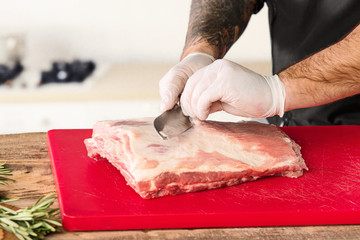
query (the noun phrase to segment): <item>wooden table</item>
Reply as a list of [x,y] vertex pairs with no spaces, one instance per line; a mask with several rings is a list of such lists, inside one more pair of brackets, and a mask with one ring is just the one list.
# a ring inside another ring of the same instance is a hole
[[[179,239],[260,239],[273,240],[290,239],[294,240],[307,239],[360,239],[360,225],[338,225],[336,226],[312,226],[290,227],[261,227],[237,228],[186,229],[144,230],[118,231],[80,232],[70,232],[63,230],[59,233],[50,234],[46,239],[111,239],[170,239],[174,240]],[[0,135],[0,163],[6,161],[8,167],[14,168],[12,179],[16,179],[15,183],[10,182],[8,186],[4,186],[0,185],[0,191],[5,193],[10,198],[22,198],[11,205],[22,208],[33,204],[38,197],[55,192],[55,188],[46,143],[46,133],[28,133],[24,134]],[[0,239],[4,239],[4,235],[0,231]],[[56,201],[56,207],[59,205]],[[6,240],[11,238],[5,237]]]

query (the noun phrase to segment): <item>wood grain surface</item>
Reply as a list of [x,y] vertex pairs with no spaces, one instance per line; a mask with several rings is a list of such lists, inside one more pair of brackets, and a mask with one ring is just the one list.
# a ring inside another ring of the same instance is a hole
[[[72,239],[102,239],[107,240],[122,239],[126,240],[147,239],[169,239],[173,240],[188,239],[238,239],[275,240],[290,239],[294,240],[313,239],[360,239],[360,225],[339,225],[335,226],[312,226],[290,227],[262,227],[240,228],[222,228],[200,229],[175,229],[153,230],[110,231],[88,232],[70,232],[63,229],[58,233],[51,234],[45,239],[59,239],[63,240]],[[23,134],[0,135],[0,162],[6,161],[8,167],[14,168],[13,174],[12,178],[16,180],[14,183],[10,182],[8,186],[0,185],[0,192],[10,198],[21,198],[19,200],[10,204],[22,208],[34,204],[37,198],[50,193],[55,192],[55,188],[48,154],[46,144],[46,133],[27,133]],[[4,231],[0,231],[0,239],[14,239]],[[54,207],[58,206],[57,201]]]

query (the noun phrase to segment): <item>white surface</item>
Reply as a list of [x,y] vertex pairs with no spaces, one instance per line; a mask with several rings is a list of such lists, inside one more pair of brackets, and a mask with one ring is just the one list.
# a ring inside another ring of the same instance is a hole
[[[4,134],[30,132],[43,132],[52,129],[76,129],[91,128],[96,121],[103,120],[111,120],[135,118],[148,117],[155,117],[160,114],[159,105],[159,100],[131,100],[127,101],[112,101],[60,102],[38,103],[18,103],[0,104],[0,134]],[[223,112],[221,112],[210,115],[209,120],[230,121],[237,121],[242,120],[242,118],[230,115]]]
[[[124,100],[131,98],[157,97],[157,82],[170,66],[167,65],[176,63],[182,51],[186,34],[191,0],[160,0],[154,1],[138,0],[33,0],[2,1],[0,11],[0,39],[11,34],[23,36],[25,41],[25,67],[31,70],[22,77],[32,87],[40,71],[49,69],[52,60],[72,60],[77,57],[84,60],[91,59],[98,63],[131,63],[135,65],[121,68],[103,79],[81,86],[61,86],[58,90],[51,86],[40,89],[30,87],[31,91],[21,88],[23,82],[19,81],[17,89],[0,88],[0,133],[10,133],[44,131],[54,128],[90,128],[95,121],[106,119],[118,119],[151,116],[155,117],[159,112],[159,100]],[[255,61],[270,62],[271,56],[266,5],[259,14],[253,16],[243,36],[233,47],[226,57],[237,62]],[[211,116],[226,120],[239,118],[222,113]],[[166,65],[166,69],[160,66],[137,66],[141,63],[157,62]],[[110,101],[98,101],[105,99]],[[84,101],[90,99],[95,101]]]
[[[25,62],[27,66],[34,64],[47,67],[50,61],[60,59],[68,60],[77,57],[107,62],[173,62],[178,60],[182,50],[186,34],[191,0],[158,0],[154,1],[142,0],[54,0],[50,1],[44,0],[13,0],[11,1],[2,1],[0,11],[0,38],[8,34],[19,34],[25,37]],[[245,32],[241,38],[230,51],[227,57],[233,60],[250,61],[270,61],[271,56],[267,14],[267,8],[265,5],[259,14],[253,15]]]

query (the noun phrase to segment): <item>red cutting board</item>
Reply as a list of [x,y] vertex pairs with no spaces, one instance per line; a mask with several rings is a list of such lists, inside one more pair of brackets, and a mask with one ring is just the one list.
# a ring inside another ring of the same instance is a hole
[[337,224],[360,224],[360,126],[314,126],[312,127],[284,127],[283,130],[302,147],[303,156],[309,169],[302,177],[295,179],[283,177],[270,177],[232,187],[149,200],[144,200],[133,191],[125,182],[119,171],[106,161],[95,161],[87,157],[87,153],[83,140],[91,136],[92,131],[87,129],[77,130],[52,130],[48,132],[48,145],[64,228],[73,231],[169,228],[237,227],[244,226],[314,225]]

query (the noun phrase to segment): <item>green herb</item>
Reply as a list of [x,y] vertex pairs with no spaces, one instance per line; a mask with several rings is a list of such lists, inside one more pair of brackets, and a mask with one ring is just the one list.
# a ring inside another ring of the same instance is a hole
[[[13,210],[4,206],[0,205],[0,227],[7,231],[12,233],[21,240],[42,239],[49,233],[57,231],[56,227],[63,225],[55,219],[59,213],[59,209],[53,209],[49,208],[53,203],[56,195],[52,193],[38,199],[32,207],[28,207],[24,209]],[[2,175],[12,175],[11,173],[13,169],[5,167],[6,162],[0,164],[0,178],[0,184],[7,185],[7,181],[16,181],[6,177],[1,176]],[[7,199],[0,196],[0,203],[6,203],[18,200],[19,199]]]
[[0,184],[7,185],[7,182],[4,181],[15,181],[15,180],[5,177],[1,176],[2,175],[12,175],[11,173],[13,169],[11,168],[6,168],[4,165],[7,163],[5,162],[0,164],[0,183]]
[[48,208],[53,204],[55,198],[55,194],[53,193],[43,197],[39,198],[35,204],[32,207],[18,210],[15,211],[9,208],[0,205],[0,227],[7,231],[12,233],[21,240],[42,239],[49,233],[57,231],[56,226],[62,226],[62,224],[55,220],[57,215],[59,214],[59,209],[52,209]]

